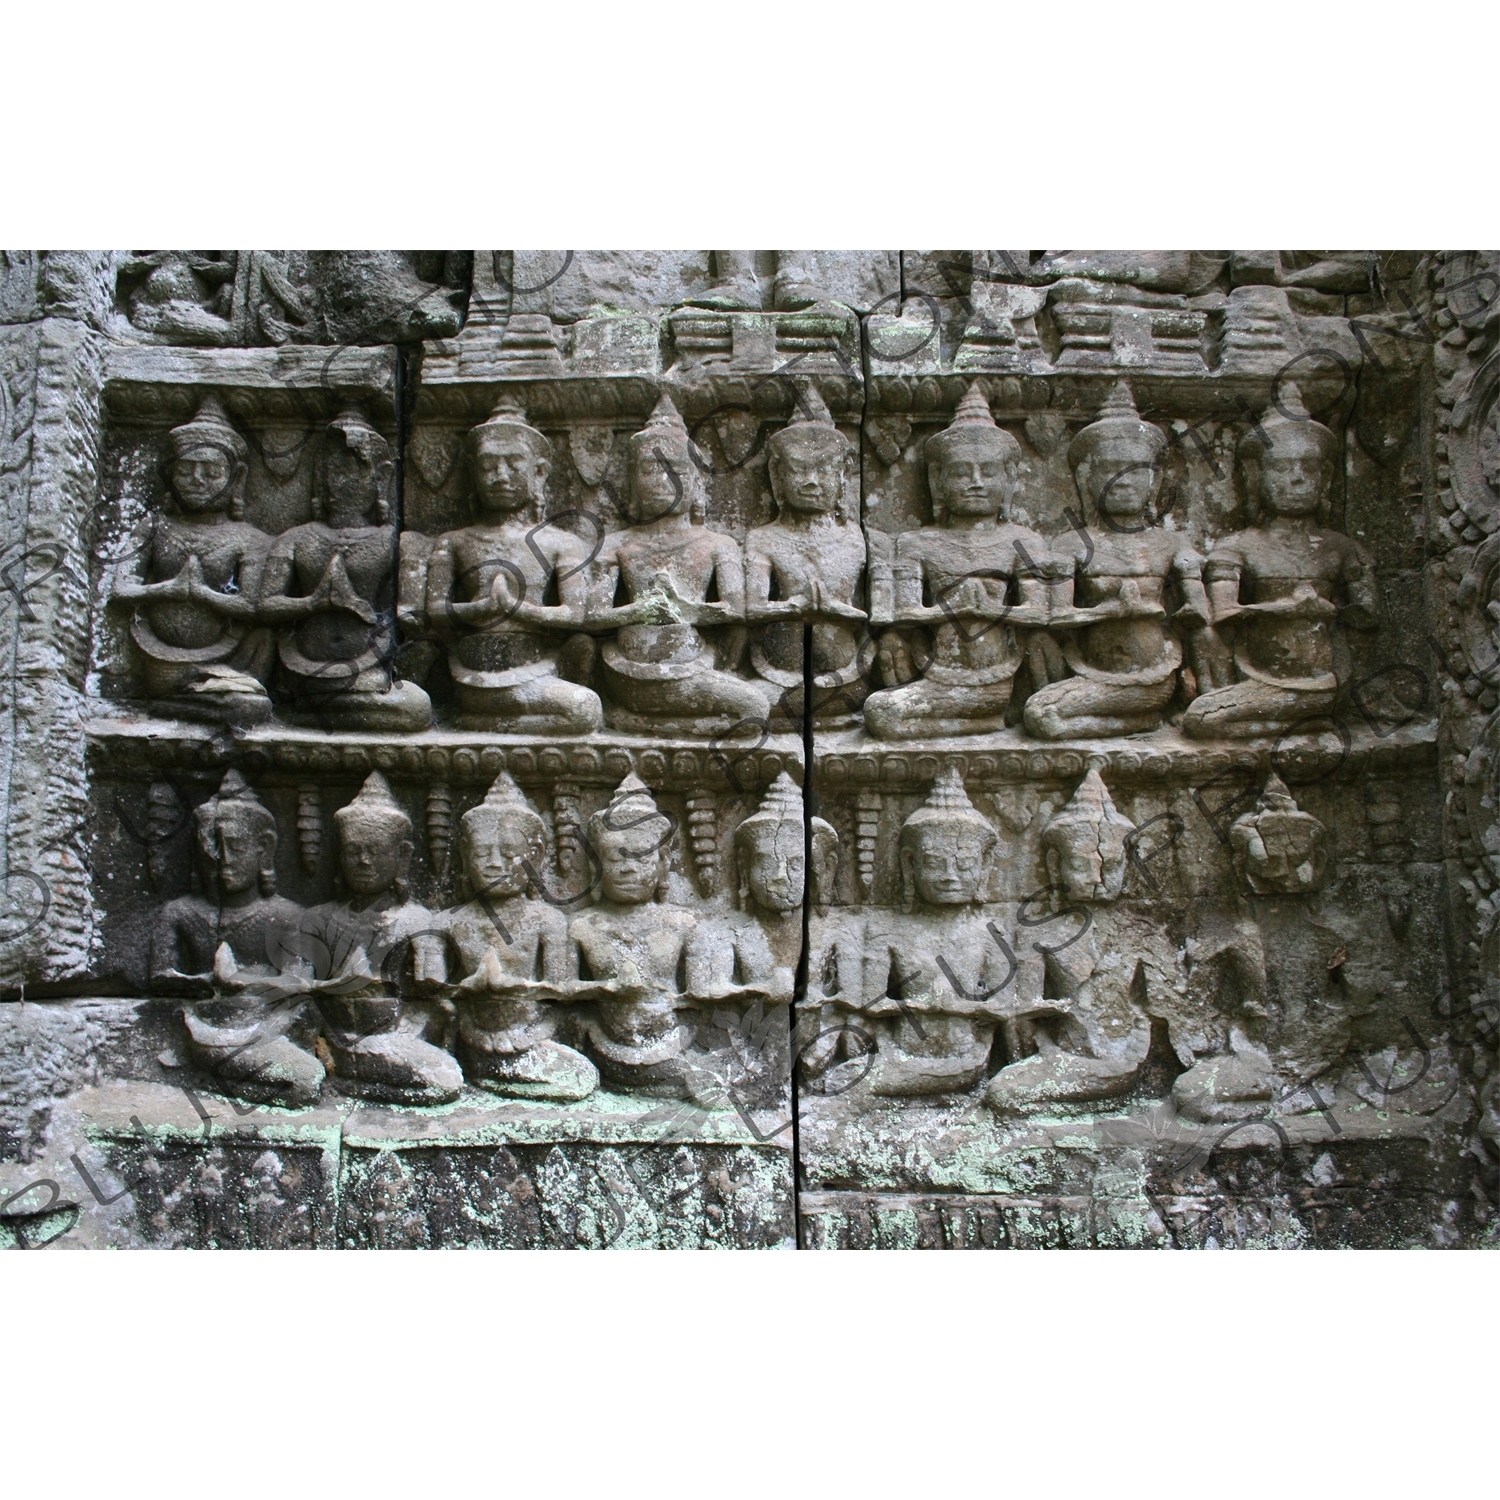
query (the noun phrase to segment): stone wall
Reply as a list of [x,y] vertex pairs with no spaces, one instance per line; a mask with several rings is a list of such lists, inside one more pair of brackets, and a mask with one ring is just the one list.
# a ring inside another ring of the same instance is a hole
[[1495,1087],[1500,461],[1495,257],[1485,252],[237,252],[8,255],[1,284],[5,855],[0,944],[0,1233],[17,1245],[702,1246],[1462,1246],[1488,1242],[1500,1183]]

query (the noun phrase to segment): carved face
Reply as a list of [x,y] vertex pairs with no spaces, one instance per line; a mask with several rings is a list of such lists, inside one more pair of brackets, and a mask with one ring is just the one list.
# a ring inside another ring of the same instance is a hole
[[603,893],[608,901],[626,905],[642,904],[652,900],[665,873],[665,852],[656,842],[661,832],[661,825],[655,818],[640,828],[618,833],[602,832],[596,842]]
[[360,897],[375,897],[390,889],[398,879],[404,877],[413,847],[399,823],[391,819],[362,818],[341,820],[340,825],[341,867],[344,879],[351,892]]
[[981,834],[930,823],[922,827],[916,837],[902,849],[902,858],[910,873],[918,896],[925,903],[936,906],[959,905],[980,901],[987,882],[991,848]]
[[525,436],[503,430],[483,433],[476,443],[475,466],[480,503],[487,510],[512,511],[543,498],[546,478],[551,465],[536,454]]
[[838,507],[843,495],[845,471],[845,446],[830,435],[822,437],[795,437],[780,444],[769,467],[773,491],[779,508],[808,513],[831,513]]
[[491,899],[504,899],[526,892],[530,879],[528,864],[534,869],[541,856],[541,842],[535,831],[515,818],[466,818],[462,826],[461,853],[464,869],[472,890]]
[[1242,817],[1231,827],[1231,841],[1240,869],[1252,889],[1260,893],[1298,894],[1316,889],[1321,883],[1326,866],[1324,847],[1326,832],[1320,821],[1298,809],[1263,808]]
[[998,443],[981,435],[964,434],[951,436],[943,446],[940,460],[929,468],[929,481],[936,504],[957,515],[1004,515],[1019,489],[1019,475],[1014,457]]
[[803,830],[799,824],[787,821],[757,826],[742,842],[740,853],[746,880],[752,899],[766,910],[786,912],[800,907],[805,893],[806,865]]
[[172,488],[183,510],[192,513],[225,509],[231,498],[231,492],[238,475],[239,466],[231,453],[217,446],[205,445],[187,450],[172,462],[169,472]]
[[1264,509],[1270,516],[1306,516],[1315,514],[1331,480],[1331,466],[1312,444],[1304,448],[1279,445],[1264,454],[1257,465],[1260,497]]
[[1162,473],[1153,451],[1144,445],[1130,442],[1103,442],[1087,463],[1085,480],[1089,498],[1098,513],[1104,516],[1130,519],[1138,516],[1149,507],[1160,484]]
[[325,520],[334,527],[357,526],[364,523],[381,498],[384,481],[384,467],[374,453],[363,454],[338,440],[323,457],[321,466],[325,501]]
[[231,896],[257,887],[261,871],[269,866],[275,848],[275,834],[258,818],[237,810],[221,808],[207,832],[205,850],[213,861],[214,872],[221,896]]
[[631,490],[633,517],[639,523],[646,523],[674,513],[685,513],[689,506],[685,460],[662,449],[633,454],[631,468]]
[[1050,880],[1057,894],[1068,899],[1111,900],[1121,892],[1126,865],[1125,832],[1111,824],[1090,825],[1076,837],[1054,837],[1046,842],[1046,861]]

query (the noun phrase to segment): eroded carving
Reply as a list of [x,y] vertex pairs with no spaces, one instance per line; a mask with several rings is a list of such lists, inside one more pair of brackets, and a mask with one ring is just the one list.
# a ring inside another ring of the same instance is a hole
[[169,431],[166,474],[171,511],[151,516],[146,544],[117,566],[111,598],[133,612],[130,631],[141,667],[144,689],[158,709],[175,716],[243,725],[265,722],[272,710],[265,686],[273,647],[271,635],[256,619],[260,579],[273,539],[242,519],[249,450],[216,397],[206,395],[192,420]]
[[1295,390],[1289,388],[1278,409],[1242,437],[1236,451],[1248,503],[1264,520],[1214,544],[1205,568],[1214,625],[1231,639],[1236,682],[1222,686],[1223,661],[1212,662],[1207,679],[1215,685],[1192,702],[1183,720],[1184,731],[1203,738],[1275,735],[1329,713],[1338,694],[1332,626],[1335,620],[1362,631],[1377,628],[1379,608],[1373,560],[1363,544],[1323,526],[1339,443],[1329,429],[1308,417]]
[[[595,569],[588,628],[608,635],[601,648],[602,677],[611,706],[611,727],[653,733],[706,737],[726,732],[742,721],[767,719],[771,702],[762,689],[724,669],[744,652],[745,590],[743,554],[733,538],[705,524],[707,497],[699,467],[693,462],[687,429],[669,395],[662,395],[647,426],[630,438],[630,501],[633,526],[604,538]],[[717,648],[703,635],[705,630],[720,640]],[[618,589],[624,590],[625,602],[615,604]]]

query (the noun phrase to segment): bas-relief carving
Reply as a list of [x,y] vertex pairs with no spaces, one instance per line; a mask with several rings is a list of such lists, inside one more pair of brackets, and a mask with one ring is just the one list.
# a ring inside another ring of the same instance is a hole
[[[570,627],[576,633],[584,624],[587,603],[586,552],[579,537],[545,522],[546,484],[553,457],[551,443],[528,423],[515,401],[503,399],[489,419],[469,434],[479,511],[476,524],[440,535],[428,551],[420,532],[403,535],[403,619],[419,628],[426,623],[445,644],[463,722],[473,727],[548,734],[586,734],[602,726],[602,714],[597,693],[558,674]],[[544,603],[552,591],[559,603]]]
[[[874,552],[870,570],[872,623],[896,626],[879,639],[881,673],[893,686],[871,695],[865,706],[865,729],[883,739],[913,739],[1002,729],[1023,650],[1035,661],[1058,660],[1058,646],[1043,629],[1050,621],[1049,595],[1056,570],[1048,547],[1036,532],[1012,522],[1006,508],[1019,494],[1021,454],[1014,437],[997,426],[980,388],[971,385],[947,429],[924,444],[935,526],[899,534],[894,545]],[[913,639],[913,626],[931,630],[930,644]]]
[[[1315,421],[1289,379],[1213,416],[1201,449],[1192,435],[1211,370],[1201,346],[1241,292],[1299,298],[1303,318],[1371,283],[1364,261],[1283,253],[994,252],[975,280],[967,333],[939,354],[940,381],[870,370],[857,447],[846,386],[811,361],[767,389],[786,398],[726,463],[718,447],[733,370],[769,371],[789,356],[733,321],[838,314],[816,259],[714,252],[675,290],[641,290],[707,381],[606,385],[563,359],[506,387],[433,346],[430,408],[418,389],[403,514],[394,514],[392,434],[353,409],[312,427],[296,501],[245,510],[263,443],[226,388],[167,434],[166,491],[111,583],[136,687],[115,697],[173,744],[197,721],[228,726],[229,764],[298,766],[291,786],[232,777],[191,815],[199,890],[161,905],[150,961],[152,991],[182,996],[181,1058],[234,1097],[297,1107],[344,1096],[438,1112],[489,1097],[494,1108],[617,1113],[622,1099],[719,1118],[783,1110],[790,1058],[798,1059],[808,1189],[997,1191],[1013,1141],[1042,1139],[1055,1121],[1312,1127],[1363,1089],[1350,1059],[1412,1071],[1398,1017],[1445,960],[1424,906],[1437,853],[1401,800],[1423,776],[1430,730],[1365,734],[1347,684],[1370,669],[1385,552],[1329,525],[1347,506],[1346,408]],[[740,784],[740,747],[803,733],[811,733],[815,802],[787,775]],[[1473,619],[1492,590],[1482,544],[1454,576]],[[156,835],[144,845],[157,902],[181,887]],[[143,828],[166,828],[175,790],[146,776]],[[330,789],[352,752],[391,775]],[[1370,1096],[1391,1116],[1413,1116],[1426,1087]],[[1354,725],[1343,760],[1321,729]],[[805,906],[810,952],[798,996]]]
[[173,345],[217,348],[261,345],[408,342],[457,334],[463,323],[468,278],[462,253],[397,252],[152,251],[123,255],[116,266],[116,336]]
[[271,706],[265,686],[274,642],[255,614],[260,578],[273,539],[242,520],[249,445],[230,423],[219,400],[208,395],[193,419],[168,433],[168,511],[150,518],[146,544],[117,567],[111,600],[134,613],[129,626],[147,694],[175,716],[247,724],[269,719]]

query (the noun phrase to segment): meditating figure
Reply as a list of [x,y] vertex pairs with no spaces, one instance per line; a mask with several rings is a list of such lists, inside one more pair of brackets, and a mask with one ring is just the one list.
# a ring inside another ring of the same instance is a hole
[[572,919],[568,931],[578,951],[579,971],[597,1005],[597,1019],[588,1023],[589,1048],[608,1084],[655,1097],[699,1098],[706,1105],[723,1105],[722,1090],[710,1075],[700,1081],[701,1065],[691,1054],[695,1029],[679,1020],[679,1011],[726,992],[722,974],[715,976],[710,933],[700,932],[697,912],[666,899],[669,851],[676,832],[675,820],[660,812],[647,785],[632,773],[621,782],[611,802],[588,820],[587,836],[598,860],[599,897],[595,906]]
[[[872,568],[872,623],[895,625],[881,640],[879,650],[884,677],[894,685],[867,698],[864,715],[867,732],[880,739],[915,739],[1003,730],[1014,678],[1026,651],[1040,664],[1057,648],[1046,635],[1050,581],[1057,571],[1043,538],[1007,516],[1021,486],[1021,450],[1016,440],[995,423],[979,382],[974,382],[961,401],[949,426],[924,445],[935,525],[899,535],[893,563]],[[923,648],[915,631],[931,631],[931,647]],[[1047,666],[1038,665],[1034,673],[1047,681]]]
[[603,726],[599,697],[591,688],[558,675],[566,641],[582,628],[586,608],[588,549],[578,536],[545,521],[546,484],[552,461],[552,443],[531,425],[513,398],[505,397],[488,420],[472,430],[470,441],[480,518],[474,525],[442,534],[423,563],[419,535],[403,535],[403,618],[429,626],[445,644],[464,727],[519,734],[585,735]]
[[347,981],[322,987],[313,994],[340,1092],[384,1101],[428,1104],[450,1102],[462,1091],[463,1077],[452,1055],[424,1038],[428,1017],[407,1007],[409,999],[433,997],[444,980],[444,948],[433,914],[410,898],[409,871],[414,848],[412,822],[379,772],[371,772],[353,801],[334,813],[340,843],[340,870],[349,899],[317,909],[313,919],[328,950],[327,978]]
[[1096,420],[1077,434],[1067,454],[1085,511],[1085,530],[1053,541],[1053,553],[1065,562],[1061,585],[1052,602],[1051,625],[1063,634],[1062,653],[1072,674],[1039,689],[1027,701],[1023,717],[1028,731],[1041,739],[1093,738],[1144,733],[1157,729],[1176,688],[1184,651],[1169,625],[1168,592],[1174,587],[1182,600],[1172,617],[1191,632],[1195,682],[1218,647],[1208,627],[1209,611],[1202,579],[1202,560],[1183,535],[1152,521],[1163,477],[1161,458],[1168,441],[1160,428],[1139,418],[1127,382],[1119,381]]
[[[594,569],[589,630],[613,636],[602,647],[602,671],[612,727],[650,733],[704,737],[722,733],[747,720],[766,720],[771,708],[763,689],[722,669],[701,630],[720,632],[727,661],[738,658],[744,641],[745,595],[742,551],[733,538],[704,524],[707,498],[699,468],[692,460],[687,430],[669,396],[663,394],[646,427],[629,439],[631,528],[606,536]],[[614,602],[623,588],[625,603]]]
[[389,523],[389,488],[395,471],[388,443],[358,412],[351,409],[330,423],[316,467],[313,521],[287,530],[272,545],[260,582],[258,612],[262,621],[284,625],[278,640],[279,691],[295,714],[328,727],[415,733],[431,725],[430,700],[420,686],[394,678],[393,665],[397,645],[395,616],[396,528]]
[[1241,439],[1236,450],[1248,512],[1256,524],[1215,543],[1204,570],[1215,624],[1233,646],[1233,672],[1190,704],[1182,728],[1198,738],[1277,736],[1305,724],[1310,732],[1325,724],[1339,692],[1331,627],[1335,619],[1360,631],[1377,629],[1379,608],[1374,561],[1366,548],[1352,538],[1323,526],[1340,446],[1333,432],[1307,415],[1295,387],[1283,387],[1282,410],[1269,413]]
[[854,447],[835,425],[816,386],[810,382],[799,392],[793,421],[772,436],[768,445],[768,473],[778,519],[750,531],[745,543],[747,618],[761,627],[752,636],[751,657],[759,676],[779,692],[775,712],[800,732],[804,714],[804,624],[812,626],[813,713],[819,724],[852,723],[866,690],[859,657],[865,612],[854,604],[865,566],[865,543],[856,505],[847,494],[858,465]]
[[871,1029],[878,1050],[865,1087],[876,1095],[913,1096],[966,1091],[985,1077],[998,1022],[1015,1010],[1017,983],[1024,988],[1035,976],[1019,974],[1011,943],[984,911],[999,843],[998,831],[971,804],[956,769],[939,774],[925,803],[904,820],[898,842],[905,902],[901,913],[875,913],[866,919],[861,994],[837,1002],[844,1008],[859,1010],[858,1023]]
[[306,1105],[317,1099],[326,1071],[312,1051],[315,1025],[305,1012],[308,939],[316,937],[317,921],[304,909],[276,893],[275,855],[278,841],[275,819],[235,770],[226,773],[216,794],[194,811],[194,831],[200,891],[168,902],[158,916],[151,943],[151,988],[157,993],[188,997],[183,1013],[191,1057],[243,1098]]
[[1137,1002],[1137,993],[1158,994],[1176,976],[1172,942],[1149,919],[1114,907],[1127,873],[1134,825],[1117,811],[1097,768],[1091,768],[1068,802],[1042,829],[1042,848],[1048,876],[1047,892],[1058,926],[1028,917],[1038,935],[1031,946],[1043,956],[1044,978],[1040,999],[1003,1022],[1007,1064],[992,1077],[985,1102],[1000,1115],[1023,1114],[1048,1106],[1106,1099],[1127,1092],[1134,1084],[1151,1045],[1151,1022]]
[[501,772],[481,804],[463,815],[459,846],[470,899],[446,913],[445,923],[452,959],[450,971],[461,976],[449,994],[457,1015],[458,1053],[469,1081],[500,1094],[565,1102],[585,1098],[598,1086],[599,1073],[584,1055],[556,1039],[563,1007],[576,999],[577,968],[566,920],[556,906],[534,897],[544,857],[545,825],[507,773]]
[[206,396],[193,419],[168,433],[168,513],[153,515],[145,547],[117,566],[111,600],[133,611],[130,633],[139,658],[145,690],[161,711],[186,718],[247,726],[267,721],[273,709],[265,687],[274,641],[256,616],[261,572],[272,543],[271,536],[243,521],[249,450],[215,397]]

